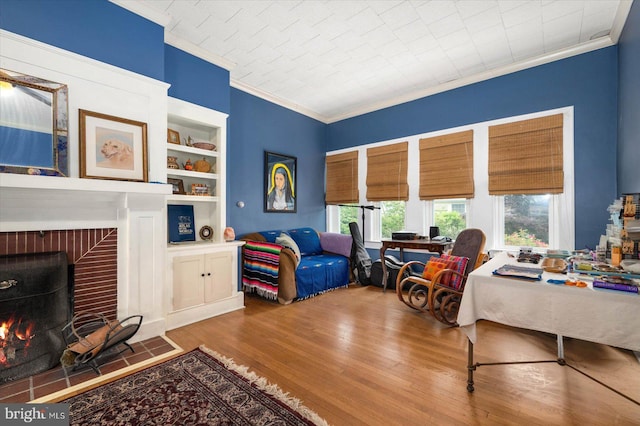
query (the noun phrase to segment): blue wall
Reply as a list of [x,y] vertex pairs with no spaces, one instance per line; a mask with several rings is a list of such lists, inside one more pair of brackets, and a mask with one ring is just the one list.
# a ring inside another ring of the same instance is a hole
[[621,193],[640,193],[640,173],[639,169],[640,163],[640,4],[636,0],[633,4],[619,43],[620,56],[619,93],[619,128],[618,151],[618,188]]
[[0,5],[0,28],[18,34],[91,58],[160,80],[164,80],[164,28],[144,18],[105,0],[1,0]]
[[[324,164],[326,125],[320,122],[241,91],[231,88],[231,109],[227,163],[228,168],[227,223],[235,229],[237,235],[255,231],[277,229],[289,229],[297,227],[308,226],[321,230],[325,230],[324,175]],[[266,151],[297,157],[297,213],[264,213],[264,207],[264,151]],[[245,207],[240,209],[236,205],[236,201],[244,201]]]
[[575,162],[576,247],[595,246],[608,223],[607,206],[617,197],[616,178],[617,97],[618,53],[614,46],[453,90],[332,124],[328,128],[327,150],[332,150],[500,118],[573,105],[575,116],[574,142]]
[[169,96],[229,114],[230,110],[230,80],[229,71],[194,56],[170,45],[165,45],[165,81],[171,84],[169,91]]

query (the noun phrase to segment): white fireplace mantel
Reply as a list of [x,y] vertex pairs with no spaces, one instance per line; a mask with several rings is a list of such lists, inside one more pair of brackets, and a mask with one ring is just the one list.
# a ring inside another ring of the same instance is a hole
[[165,207],[165,197],[173,192],[171,185],[136,182],[116,181],[62,177],[38,176],[0,173],[0,232],[52,230],[56,229],[76,229],[80,227],[116,227],[118,218],[117,210],[130,208],[160,210]]

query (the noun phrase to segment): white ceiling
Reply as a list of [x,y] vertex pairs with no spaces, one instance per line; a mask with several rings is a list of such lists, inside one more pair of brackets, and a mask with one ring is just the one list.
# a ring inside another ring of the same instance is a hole
[[230,70],[231,85],[328,123],[485,79],[612,45],[617,42],[631,5],[632,0],[447,0],[441,1],[351,0],[112,0],[113,2],[165,26],[166,42]]

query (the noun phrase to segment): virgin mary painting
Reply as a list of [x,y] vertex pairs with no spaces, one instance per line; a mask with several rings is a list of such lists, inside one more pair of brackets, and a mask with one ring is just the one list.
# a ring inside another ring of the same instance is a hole
[[267,171],[266,182],[266,194],[265,211],[270,212],[296,212],[295,183],[295,158],[272,153],[266,153],[265,160],[265,170]]

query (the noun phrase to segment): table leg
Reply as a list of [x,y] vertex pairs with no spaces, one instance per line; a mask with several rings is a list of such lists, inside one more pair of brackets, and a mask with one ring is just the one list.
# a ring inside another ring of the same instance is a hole
[[468,343],[468,364],[467,369],[468,369],[467,392],[474,392],[474,387],[473,372],[476,368],[473,361],[473,343],[469,338]]
[[564,360],[564,355],[563,336],[561,335],[557,335],[557,343],[558,359],[560,363],[560,360]]
[[382,276],[383,294],[384,292],[385,294],[387,285],[388,273],[385,260],[384,255],[386,251],[386,247],[383,245],[380,249],[380,256],[382,271]]

